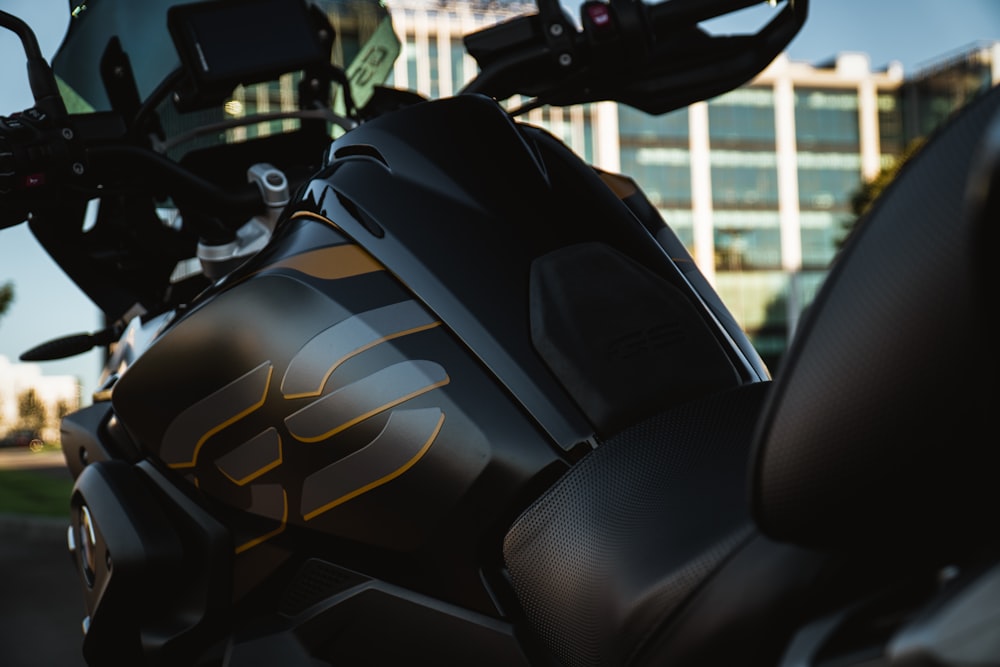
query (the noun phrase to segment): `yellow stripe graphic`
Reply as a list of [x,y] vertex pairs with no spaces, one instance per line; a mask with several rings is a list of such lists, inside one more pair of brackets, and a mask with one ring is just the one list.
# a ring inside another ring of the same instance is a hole
[[235,548],[235,553],[239,554],[270,539],[283,532],[286,528],[288,515],[288,508],[287,493],[282,487],[283,510],[283,514],[279,525],[276,529],[240,545]]
[[354,244],[345,244],[313,250],[296,255],[267,266],[267,270],[278,268],[288,268],[321,279],[332,280],[355,276],[384,270],[384,266],[359,246]]
[[303,519],[307,521],[323,513],[356,497],[388,482],[398,477],[407,471],[423,457],[436,439],[441,430],[445,417],[442,412],[432,432],[426,441],[412,458],[399,468],[384,476],[360,487],[304,515]]
[[269,366],[264,387],[259,399],[253,404],[219,424],[205,432],[198,440],[194,448],[190,461],[178,463],[172,463],[168,464],[170,468],[175,469],[191,468],[195,466],[200,450],[207,440],[217,433],[251,413],[255,411],[264,405],[273,373],[273,366]]
[[328,431],[317,436],[301,436],[293,433],[293,436],[300,441],[305,442],[319,442],[345,430],[350,427],[386,410],[403,403],[415,397],[426,393],[436,388],[446,385],[450,382],[450,377],[423,387],[363,413],[343,423]]

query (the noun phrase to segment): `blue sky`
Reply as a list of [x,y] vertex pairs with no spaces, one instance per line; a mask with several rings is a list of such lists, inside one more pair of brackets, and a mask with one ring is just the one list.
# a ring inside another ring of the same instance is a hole
[[[873,68],[881,68],[892,61],[899,61],[908,75],[935,60],[980,40],[1000,40],[1000,0],[811,0],[807,24],[788,49],[790,59],[816,63],[846,51],[868,53]],[[0,231],[0,284],[13,280],[16,293],[14,305],[0,320],[0,354],[15,362],[19,354],[36,344],[58,336],[98,329],[99,317],[92,305],[34,242],[25,224]],[[50,60],[65,30],[68,0],[0,0],[0,8],[25,20],[36,29],[43,52]],[[0,96],[0,114],[6,114],[31,106],[20,43],[12,33],[0,31]],[[45,375],[71,374],[81,378],[85,400],[96,386],[101,359],[96,351],[67,360],[41,363]],[[715,28],[738,33],[752,15],[753,9]]]

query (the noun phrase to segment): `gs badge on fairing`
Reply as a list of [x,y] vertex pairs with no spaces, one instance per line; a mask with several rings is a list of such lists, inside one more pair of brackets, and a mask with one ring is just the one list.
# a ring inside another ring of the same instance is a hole
[[[535,425],[435,316],[373,258],[334,228],[314,219],[292,221],[293,230],[232,276],[210,297],[179,319],[120,379],[111,398],[117,417],[144,451],[166,467],[186,477],[202,493],[250,516],[269,520],[266,528],[237,535],[237,554],[272,539],[293,525],[382,548],[409,550],[417,548],[489,466],[524,481],[558,458]],[[456,529],[481,530],[483,515]],[[506,493],[520,485],[507,480],[496,487]]]

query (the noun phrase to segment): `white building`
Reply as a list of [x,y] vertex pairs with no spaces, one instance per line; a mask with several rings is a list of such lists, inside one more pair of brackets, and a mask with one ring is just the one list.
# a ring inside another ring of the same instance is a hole
[[39,401],[44,406],[46,419],[42,432],[43,439],[53,442],[59,440],[59,419],[61,411],[77,409],[81,404],[81,387],[78,378],[69,375],[49,376],[43,375],[39,365],[32,363],[12,363],[4,356],[0,354],[0,435],[18,427],[20,419],[19,408],[20,397],[29,390],[33,390]]

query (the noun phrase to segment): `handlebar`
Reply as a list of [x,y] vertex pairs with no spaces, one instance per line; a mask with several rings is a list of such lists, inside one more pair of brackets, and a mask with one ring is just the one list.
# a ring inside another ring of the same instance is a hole
[[130,182],[146,185],[138,191],[154,188],[168,192],[175,201],[197,201],[199,209],[208,215],[243,220],[263,212],[265,206],[258,189],[251,184],[234,191],[221,188],[153,150],[124,142],[125,128],[119,117],[111,112],[57,117],[34,107],[0,119],[0,228],[19,224],[33,208],[46,206],[54,188],[61,187],[91,196],[99,194],[105,179],[128,178]]
[[808,0],[787,0],[776,16],[755,35],[711,36],[698,25],[709,19],[759,4],[762,0],[668,0],[651,5],[638,0],[587,0],[580,5],[580,31],[556,0],[538,0],[538,14],[517,17],[466,36],[464,45],[480,66],[480,75],[463,89],[463,93],[480,93],[504,100],[520,94],[534,99],[512,113],[519,113],[542,105],[565,106],[605,100],[619,101],[651,114],[661,114],[723,93],[745,83],[766,67],[787,45],[803,26],[808,10]]
[[[783,10],[755,36],[712,37],[698,27],[702,21],[757,4],[762,0],[670,0],[648,5],[640,0],[585,0],[580,7],[581,31],[557,0],[537,0],[538,13],[518,17],[464,37],[467,49],[480,65],[480,74],[460,92],[485,94],[503,100],[519,94],[535,98],[512,114],[546,104],[561,106],[603,100],[616,100],[656,115],[733,89],[759,72],[785,47],[804,22],[809,0],[786,0]],[[51,72],[29,27],[14,16],[0,10],[0,25],[18,33],[24,45],[35,107],[0,119],[0,228],[20,223],[33,208],[46,205],[55,186],[94,195],[108,176],[141,174],[146,180],[131,179],[130,184],[167,186],[173,199],[195,200],[204,213],[244,218],[260,213],[263,206],[253,187],[235,193],[225,191],[161,155],[136,143],[122,120],[107,113],[68,115]]]

